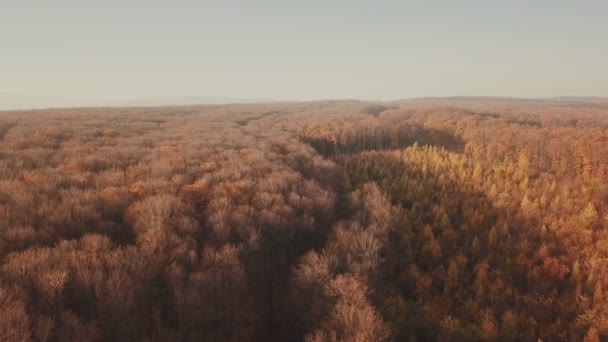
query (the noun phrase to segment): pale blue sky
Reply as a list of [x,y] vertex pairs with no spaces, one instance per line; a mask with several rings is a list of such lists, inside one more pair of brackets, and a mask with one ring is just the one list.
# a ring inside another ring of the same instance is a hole
[[302,100],[324,98],[392,99],[422,96],[479,95],[537,97],[565,95],[608,96],[608,1],[490,1],[220,1],[136,1],[0,0],[0,93],[40,94],[88,99],[123,99],[153,96],[207,95]]

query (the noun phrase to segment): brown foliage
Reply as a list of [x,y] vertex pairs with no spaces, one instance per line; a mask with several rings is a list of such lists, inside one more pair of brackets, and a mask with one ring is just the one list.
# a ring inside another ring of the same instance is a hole
[[606,105],[579,103],[421,100],[389,104],[349,101],[157,108],[51,110],[0,114],[0,336],[6,341],[185,340],[207,341],[288,340],[332,341],[435,340],[602,340],[608,333],[605,290],[608,286],[607,221],[608,125]]

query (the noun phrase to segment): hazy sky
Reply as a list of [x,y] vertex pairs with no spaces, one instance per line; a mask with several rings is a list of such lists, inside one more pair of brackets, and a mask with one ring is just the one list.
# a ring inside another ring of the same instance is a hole
[[123,99],[154,96],[210,95],[300,100],[324,98],[394,99],[421,96],[482,95],[537,97],[564,95],[608,96],[608,0],[463,1],[315,1],[202,1],[56,0],[52,1],[0,0],[0,93],[48,95],[92,99]]

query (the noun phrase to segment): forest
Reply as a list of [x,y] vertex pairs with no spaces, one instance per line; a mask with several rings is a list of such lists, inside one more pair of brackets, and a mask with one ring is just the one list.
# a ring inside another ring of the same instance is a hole
[[380,103],[353,100],[169,107],[56,109],[0,112],[0,341],[344,341],[608,341],[608,251],[608,103],[556,99],[543,101],[483,98],[427,99]]

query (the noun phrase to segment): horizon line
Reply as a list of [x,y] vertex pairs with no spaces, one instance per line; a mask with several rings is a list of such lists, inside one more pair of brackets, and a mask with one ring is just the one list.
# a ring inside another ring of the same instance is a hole
[[[43,105],[28,107],[23,105],[3,107],[0,102],[0,112],[15,111],[28,111],[88,109],[113,108],[155,108],[178,107],[214,106],[227,105],[258,105],[267,104],[320,102],[335,101],[347,102],[351,101],[388,104],[407,101],[434,100],[477,100],[500,101],[552,101],[570,103],[608,103],[608,96],[565,95],[538,97],[480,95],[421,96],[405,97],[394,99],[371,99],[352,97],[346,97],[306,99],[255,98],[218,95],[200,95],[166,96],[160,95],[158,96],[148,96],[117,100],[102,100],[70,99],[75,102],[91,102],[90,104],[82,103],[71,105]],[[194,101],[190,103],[170,103],[175,101],[200,98],[200,102]],[[145,104],[144,101],[158,101],[163,99],[167,102]],[[0,95],[5,94],[15,94],[8,92],[0,92]],[[207,103],[202,99],[208,98]],[[67,98],[63,101],[71,102]]]

